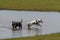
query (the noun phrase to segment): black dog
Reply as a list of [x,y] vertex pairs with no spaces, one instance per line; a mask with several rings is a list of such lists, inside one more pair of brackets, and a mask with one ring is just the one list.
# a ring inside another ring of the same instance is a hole
[[18,22],[14,21],[12,21],[12,25],[13,29],[17,29],[15,28],[19,27],[19,29],[22,29],[22,21]]

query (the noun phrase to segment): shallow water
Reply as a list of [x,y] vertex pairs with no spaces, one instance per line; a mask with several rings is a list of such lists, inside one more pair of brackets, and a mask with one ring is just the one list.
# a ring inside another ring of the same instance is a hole
[[[58,12],[43,12],[29,11],[18,11],[4,10],[0,10],[0,39],[5,38],[10,38],[14,37],[12,38],[16,37],[20,37],[33,36],[37,35],[48,34],[53,33],[60,32],[60,20],[59,16],[60,18],[60,13]],[[28,30],[27,26],[26,26],[28,22],[29,22],[35,19],[40,19],[38,18],[42,18],[44,22],[42,25],[41,23],[42,27],[42,28],[38,26],[35,26],[35,25],[31,27],[31,30]],[[11,22],[15,20],[15,21],[19,21],[22,17],[23,21],[23,29],[21,30],[12,30],[12,26],[11,25],[12,23]]]

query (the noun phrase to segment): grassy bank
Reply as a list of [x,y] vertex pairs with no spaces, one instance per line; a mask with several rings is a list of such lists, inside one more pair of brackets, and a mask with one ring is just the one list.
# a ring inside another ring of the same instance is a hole
[[15,38],[5,39],[6,40],[60,40],[60,33],[56,33],[54,34],[50,34],[38,36],[28,37],[19,38]]
[[60,0],[0,0],[0,9],[11,9],[16,10],[14,9],[19,10],[30,10],[43,11],[60,11]]

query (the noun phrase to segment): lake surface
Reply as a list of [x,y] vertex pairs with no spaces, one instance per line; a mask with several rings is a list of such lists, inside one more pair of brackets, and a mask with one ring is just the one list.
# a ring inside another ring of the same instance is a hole
[[[60,32],[60,20],[59,16],[60,18],[60,13],[58,12],[46,12],[32,11],[19,11],[5,10],[0,10],[0,39],[5,38],[10,38],[14,37],[12,38],[17,37],[24,37],[31,36],[40,35],[53,33]],[[44,23],[42,23],[41,22],[42,28],[38,26],[33,25],[32,27],[31,25],[31,30],[28,30],[27,26],[26,26],[28,22],[29,22],[35,19],[40,19],[38,18],[42,18]],[[20,21],[22,17],[23,21],[23,29],[21,30],[14,30],[13,32],[12,27],[12,25],[11,27],[12,21],[16,20],[14,21]]]

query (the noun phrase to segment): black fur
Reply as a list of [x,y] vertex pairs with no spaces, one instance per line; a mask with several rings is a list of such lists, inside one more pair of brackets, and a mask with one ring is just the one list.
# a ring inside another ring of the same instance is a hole
[[16,22],[12,21],[12,25],[13,29],[17,29],[15,28],[19,27],[19,29],[22,29],[22,22]]

